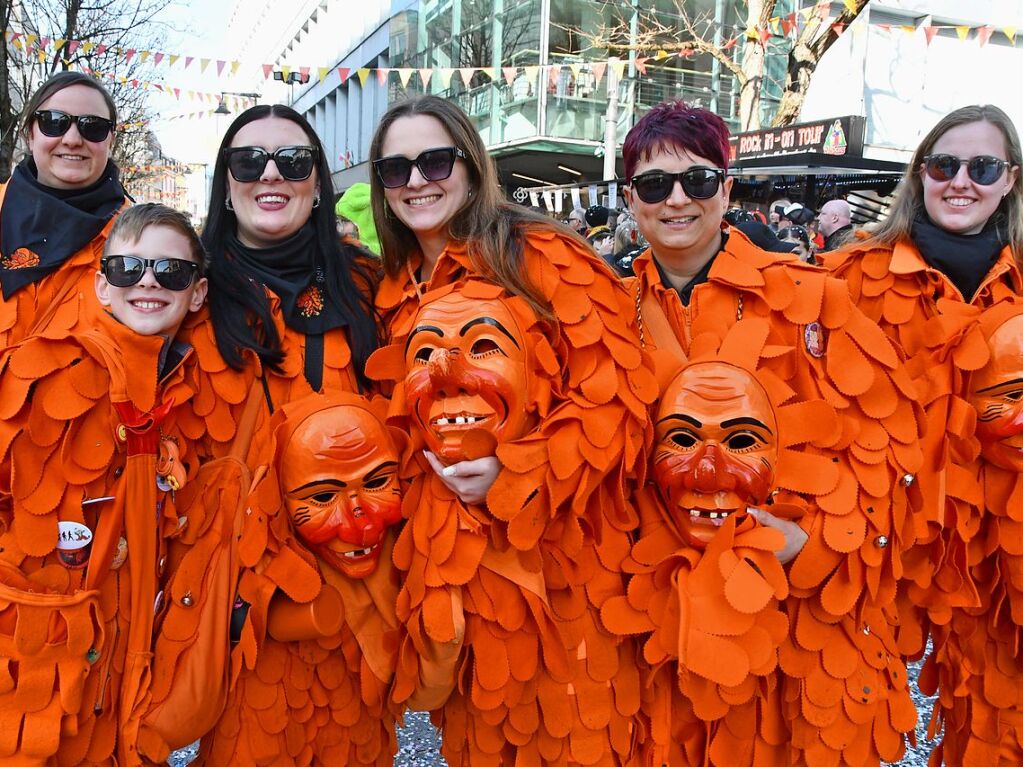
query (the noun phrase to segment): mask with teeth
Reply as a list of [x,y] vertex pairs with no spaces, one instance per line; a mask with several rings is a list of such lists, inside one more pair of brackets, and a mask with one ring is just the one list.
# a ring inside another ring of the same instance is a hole
[[529,344],[514,314],[501,298],[470,299],[459,293],[449,293],[424,305],[416,317],[405,350],[405,386],[408,408],[429,449],[449,464],[473,457],[466,449],[470,434],[491,445],[520,437],[528,431],[531,417],[529,408],[530,376]]
[[745,512],[747,506],[763,505],[773,485],[779,450],[777,419],[768,394],[756,378],[741,368],[719,361],[692,363],[682,370],[668,386],[659,404],[656,422],[656,444],[653,461],[653,472],[656,483],[678,522],[681,532],[692,545],[702,548],[729,515]]
[[988,343],[991,355],[987,364],[972,375],[970,385],[970,401],[977,412],[976,436],[980,442],[982,455],[991,464],[1010,471],[1023,472],[1023,339],[1023,315],[1017,314],[996,328],[989,336]]
[[400,454],[387,428],[369,408],[354,402],[314,409],[299,424],[278,429],[278,468],[285,506],[297,534],[323,562],[351,578],[365,578],[376,569],[383,539],[389,527],[401,519],[401,502],[397,473]]

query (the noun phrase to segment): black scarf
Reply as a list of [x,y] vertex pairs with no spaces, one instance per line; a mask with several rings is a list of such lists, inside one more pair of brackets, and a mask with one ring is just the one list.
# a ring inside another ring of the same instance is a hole
[[998,227],[991,219],[980,233],[965,235],[949,232],[936,225],[922,212],[913,222],[911,238],[928,265],[940,271],[952,281],[967,302],[971,301],[980,285],[996,261],[1007,242],[1006,236],[1000,232]]
[[59,190],[45,186],[38,181],[35,163],[30,157],[16,167],[6,189],[0,220],[0,283],[5,301],[25,285],[36,282],[55,271],[66,261],[96,238],[112,217],[124,205],[126,193],[120,183],[117,167],[109,160],[100,180],[85,189]]

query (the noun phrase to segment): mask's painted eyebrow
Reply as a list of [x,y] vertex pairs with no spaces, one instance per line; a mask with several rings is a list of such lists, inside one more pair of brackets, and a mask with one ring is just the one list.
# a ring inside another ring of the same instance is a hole
[[430,332],[434,333],[443,339],[444,335],[443,330],[439,327],[427,325],[422,325],[417,327],[408,335],[404,349],[406,353],[413,338],[418,334],[424,332]]
[[976,390],[978,393],[982,393],[1007,386],[1011,386],[1023,384],[1023,377],[999,383],[992,386]]
[[688,423],[697,428],[702,428],[703,424],[696,419],[688,415],[682,414],[670,414],[656,422],[659,424],[671,420],[680,420]]
[[511,333],[496,319],[489,317],[480,317],[467,322],[460,330],[459,335],[463,336],[473,327],[480,324],[484,324],[494,327],[510,339],[516,348],[520,348],[519,344]]

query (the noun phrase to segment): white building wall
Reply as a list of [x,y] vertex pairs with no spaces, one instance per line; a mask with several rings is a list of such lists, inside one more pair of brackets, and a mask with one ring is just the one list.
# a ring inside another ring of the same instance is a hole
[[[873,0],[862,17],[849,27],[822,59],[811,83],[800,119],[806,121],[847,114],[866,115],[866,156],[904,161],[938,119],[954,109],[969,104],[992,103],[1006,111],[1018,127],[1023,128],[1023,89],[1015,83],[1017,73],[1023,71],[1023,0]],[[925,26],[933,24],[943,26],[963,25],[975,28],[988,24],[997,30],[983,48],[973,32],[962,42],[954,29],[942,29],[928,45],[922,28],[908,35],[900,25]],[[1020,28],[1015,47],[1000,30],[1007,26]]]

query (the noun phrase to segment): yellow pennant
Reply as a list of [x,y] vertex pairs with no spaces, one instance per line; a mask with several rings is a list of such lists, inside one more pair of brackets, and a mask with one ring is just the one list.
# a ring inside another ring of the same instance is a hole
[[971,28],[968,26],[956,26],[955,29],[958,37],[961,41],[965,41],[968,35]]
[[357,72],[361,86],[365,87],[366,82],[369,76],[370,70],[367,68],[358,68]]
[[1004,33],[1009,40],[1012,45],[1015,45],[1016,42],[1015,37],[1016,39],[1017,28],[1014,26],[1007,26],[1002,29]]

